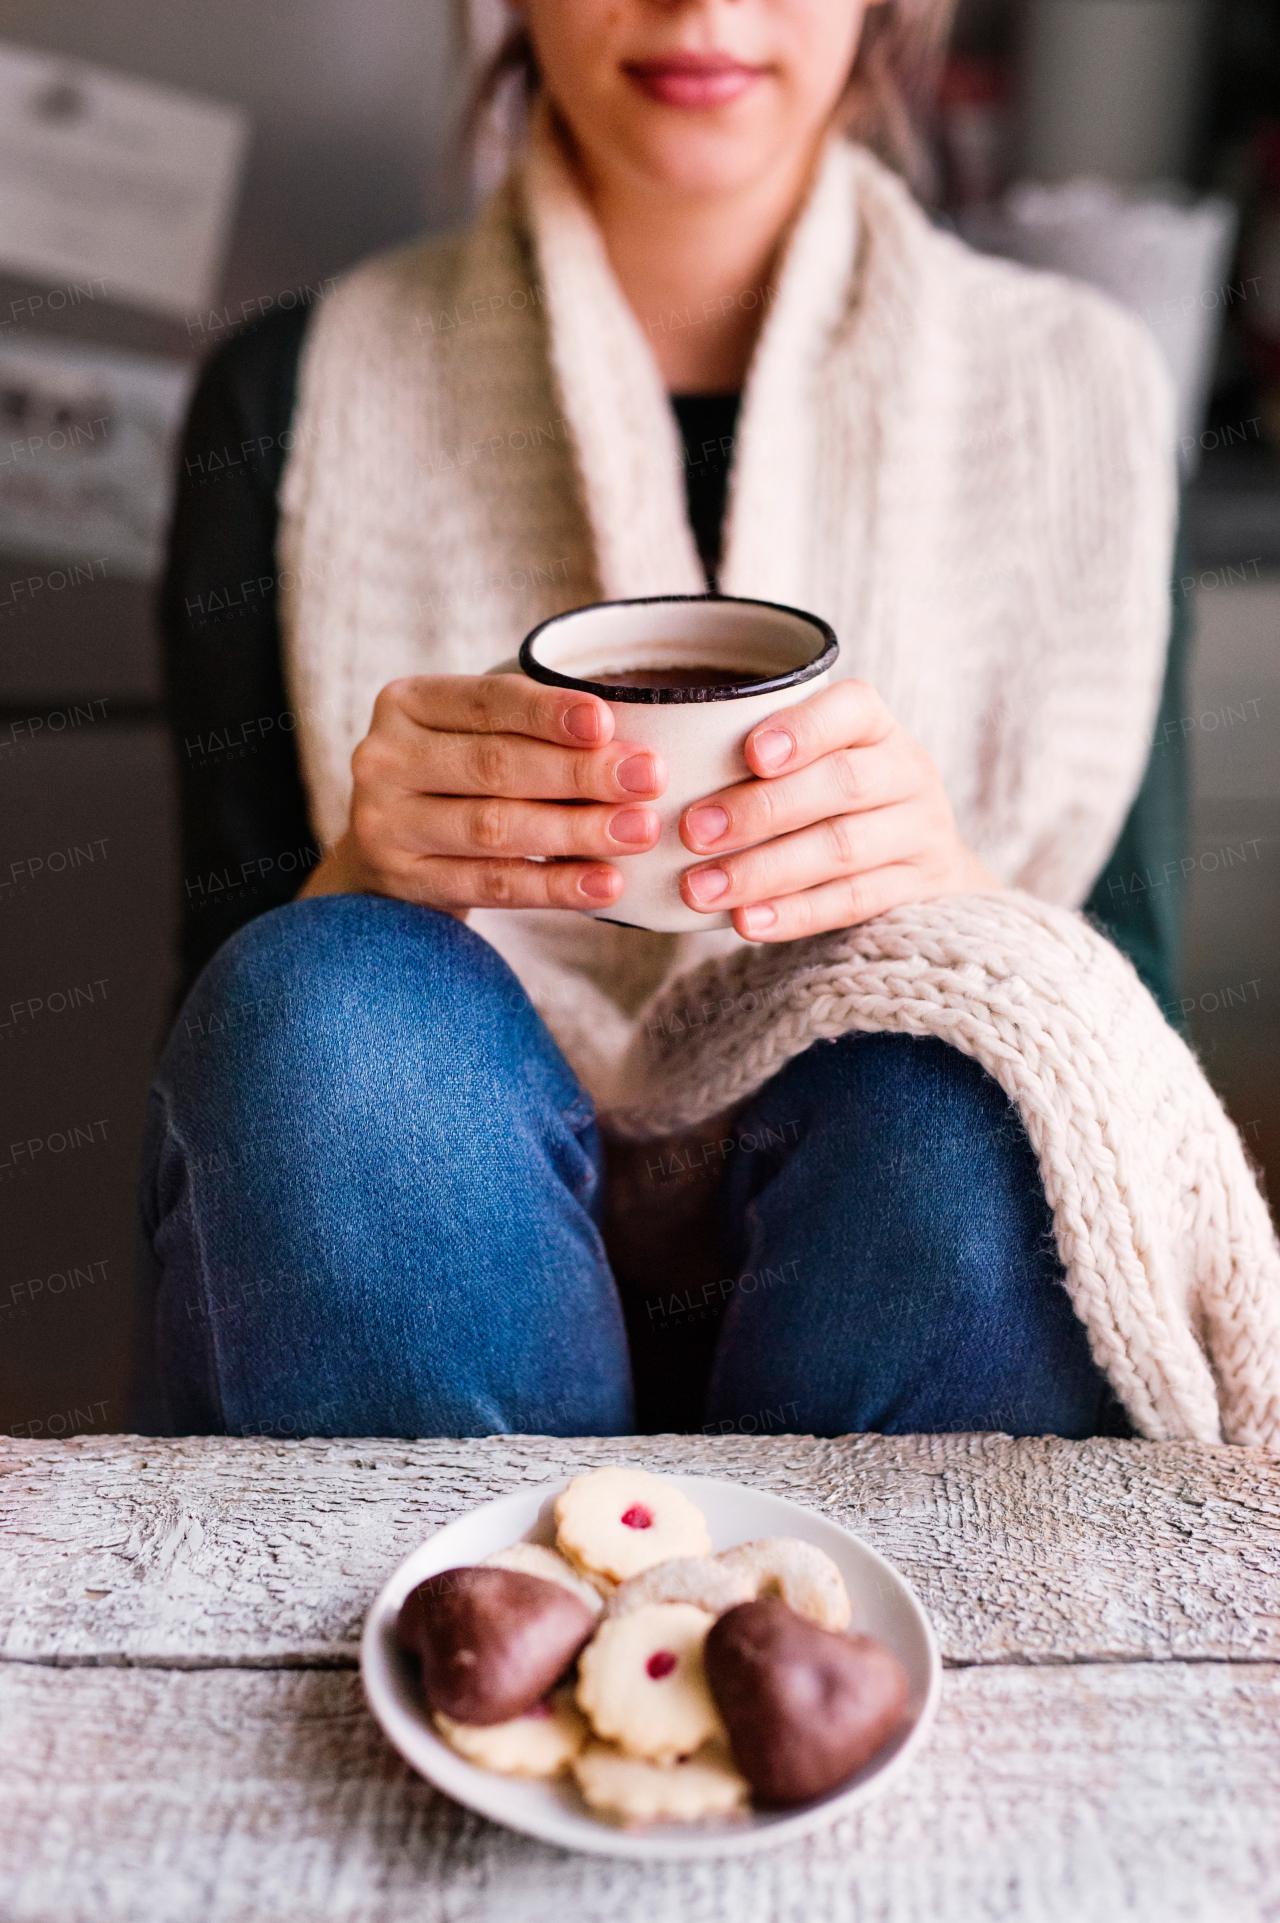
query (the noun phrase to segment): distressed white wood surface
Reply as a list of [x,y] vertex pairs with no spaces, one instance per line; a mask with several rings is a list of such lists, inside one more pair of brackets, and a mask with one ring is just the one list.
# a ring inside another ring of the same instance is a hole
[[[816,1441],[800,1438],[288,1442],[112,1438],[0,1445],[0,1865],[2,1923],[399,1923],[864,1923],[1251,1923],[1280,1915],[1280,1465],[1260,1452],[1194,1446],[947,1436]],[[645,1866],[562,1854],[490,1825],[435,1794],[394,1757],[365,1711],[351,1665],[362,1613],[395,1563],[437,1526],[496,1494],[602,1462],[641,1459],[655,1468],[726,1476],[786,1494],[856,1529],[918,1585],[950,1664],[936,1736],[903,1784],[861,1817],[784,1851],[709,1865]]]
[[1162,1659],[1280,1659],[1280,1461],[1259,1451],[1186,1445],[957,1435],[820,1441],[795,1437],[661,1438],[579,1441],[524,1437],[425,1442],[95,1438],[41,1445],[13,1440],[0,1446],[0,1656],[42,1662],[208,1665],[351,1664],[364,1610],[396,1563],[438,1526],[495,1495],[602,1462],[643,1460],[655,1469],[720,1475],[788,1495],[864,1535],[917,1585],[950,1664]]
[[330,1671],[129,1671],[0,1665],[0,1818],[6,1838],[0,1909],[7,1923],[437,1923],[871,1923],[1183,1923],[1255,1923],[1280,1911],[1280,1668],[1274,1665],[1115,1665],[1048,1668],[986,1667],[949,1672],[934,1738],[899,1791],[808,1842],[743,1860],[655,1867],[565,1854],[492,1827],[432,1791],[395,1758],[363,1708],[356,1676]]

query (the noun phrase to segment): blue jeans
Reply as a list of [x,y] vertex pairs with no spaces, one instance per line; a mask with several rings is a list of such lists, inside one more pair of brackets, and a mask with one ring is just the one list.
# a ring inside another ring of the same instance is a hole
[[[1082,1436],[1125,1429],[1066,1296],[1036,1163],[1017,1115],[982,1069],[943,1043],[892,1035],[814,1044],[766,1086],[725,1133],[713,1128],[718,1242],[701,1291],[677,1290],[652,1273],[624,1311],[603,1238],[606,1161],[591,1102],[505,962],[455,919],[394,901],[354,896],[300,901],[255,920],[222,948],[189,995],[159,1066],[149,1106],[142,1178],[143,1255],[171,1432],[328,1435],[625,1434],[637,1426],[632,1353],[665,1376],[673,1357],[705,1354],[683,1408],[684,1426],[718,1433],[985,1430]],[[649,1169],[655,1210],[668,1172],[658,1143]]]

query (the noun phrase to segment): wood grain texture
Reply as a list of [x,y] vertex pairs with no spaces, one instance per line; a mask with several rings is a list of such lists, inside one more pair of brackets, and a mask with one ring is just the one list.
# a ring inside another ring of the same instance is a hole
[[0,1912],[9,1923],[356,1923],[780,1923],[1118,1923],[1252,1923],[1280,1909],[1280,1745],[1280,1667],[1171,1664],[1044,1669],[986,1667],[949,1673],[934,1738],[898,1791],[809,1841],[745,1860],[651,1867],[562,1853],[488,1824],[433,1792],[393,1755],[362,1705],[357,1677],[330,1671],[127,1672],[0,1665],[0,1717],[7,1734],[0,1766]]
[[565,1440],[523,1437],[412,1442],[93,1438],[44,1445],[8,1440],[0,1449],[0,1656],[35,1662],[196,1666],[351,1664],[364,1610],[396,1563],[438,1526],[498,1494],[607,1461],[629,1461],[740,1480],[790,1497],[861,1533],[917,1585],[950,1664],[1209,1659],[1280,1660],[1280,1461],[1264,1452],[1203,1445],[953,1436],[820,1440],[783,1436]]

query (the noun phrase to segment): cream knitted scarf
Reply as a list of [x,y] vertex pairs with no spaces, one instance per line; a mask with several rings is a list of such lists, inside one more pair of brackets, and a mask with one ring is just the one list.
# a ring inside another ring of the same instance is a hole
[[[930,226],[898,182],[865,152],[835,141],[791,235],[744,395],[727,511],[723,590],[814,608],[838,631],[842,672],[868,678],[941,768],[962,835],[1011,892],[904,908],[848,933],[757,949],[728,934],[653,936],[567,915],[474,913],[470,922],[508,958],[616,1133],[641,1138],[703,1121],[753,1092],[815,1039],[877,1028],[938,1035],[976,1057],[1016,1103],[1039,1159],[1072,1300],[1099,1360],[1142,1434],[1280,1444],[1280,1254],[1240,1143],[1197,1066],[1121,957],[1074,913],[1114,842],[1140,777],[1162,669],[1174,497],[1169,392],[1137,323],[1083,289],[978,257]],[[701,574],[683,503],[680,444],[646,335],[699,317],[630,312],[550,124],[542,120],[524,165],[465,235],[412,247],[360,268],[323,307],[310,330],[281,523],[287,660],[316,832],[330,840],[346,826],[350,755],[387,680],[413,672],[479,672],[514,652],[524,631],[548,614],[595,599],[700,590]]]

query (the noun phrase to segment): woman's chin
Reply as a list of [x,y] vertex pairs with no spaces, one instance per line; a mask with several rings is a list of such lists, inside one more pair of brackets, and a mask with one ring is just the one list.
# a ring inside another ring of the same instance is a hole
[[689,123],[677,126],[641,122],[628,129],[628,137],[613,148],[615,152],[626,151],[629,172],[642,175],[646,184],[665,197],[690,200],[727,198],[750,186],[770,170],[779,142],[763,128]]

